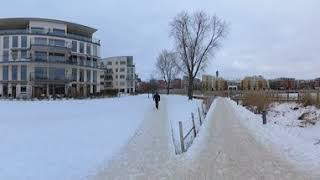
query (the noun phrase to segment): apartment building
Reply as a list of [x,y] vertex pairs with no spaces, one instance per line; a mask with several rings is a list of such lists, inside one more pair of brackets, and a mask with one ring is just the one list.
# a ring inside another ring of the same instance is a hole
[[104,68],[109,73],[105,74],[110,78],[103,78],[101,84],[104,89],[115,89],[119,91],[117,92],[128,93],[135,93],[136,83],[135,66],[133,62],[133,56],[119,56],[115,57],[111,57],[102,59],[102,61]]
[[261,76],[249,76],[251,77],[246,77],[242,80],[241,84],[242,90],[264,90],[268,89],[269,85],[268,86],[268,81]]
[[78,24],[60,20],[37,18],[7,18],[5,19],[0,19],[0,95],[3,97],[26,97],[24,98],[61,95],[62,96],[86,96],[100,92],[100,70],[98,66],[100,59],[100,41],[93,38],[93,35],[97,30],[93,28]]
[[202,86],[203,90],[208,91],[219,91],[226,90],[228,85],[227,82],[227,81],[220,77],[209,75],[203,75],[202,78]]
[[295,78],[289,78],[284,77],[275,79],[269,81],[270,87],[271,89],[278,90],[292,90],[297,88],[297,80],[296,82]]

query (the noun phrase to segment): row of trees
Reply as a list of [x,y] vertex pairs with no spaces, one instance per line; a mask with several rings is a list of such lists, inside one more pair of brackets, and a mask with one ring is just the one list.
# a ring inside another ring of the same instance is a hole
[[174,50],[162,50],[157,59],[156,66],[157,71],[165,82],[168,95],[169,91],[172,82],[181,72],[188,77],[188,95],[189,99],[193,99],[193,88],[194,80],[199,74],[199,73],[204,71],[207,66],[209,61],[215,54],[228,32],[228,27],[227,23],[215,15],[211,16],[203,11],[196,12],[191,14],[185,11],[178,14],[170,23],[170,35],[174,40],[175,46]]

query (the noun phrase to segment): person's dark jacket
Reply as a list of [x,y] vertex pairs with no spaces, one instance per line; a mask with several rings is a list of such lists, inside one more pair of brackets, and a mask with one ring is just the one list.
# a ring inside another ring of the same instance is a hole
[[161,101],[160,100],[160,95],[159,94],[155,94],[153,97],[153,100],[157,102]]

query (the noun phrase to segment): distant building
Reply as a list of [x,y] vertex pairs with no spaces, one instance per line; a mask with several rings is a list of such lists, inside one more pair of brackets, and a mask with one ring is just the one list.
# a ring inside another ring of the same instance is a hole
[[161,89],[166,89],[166,84],[164,80],[158,80],[158,88]]
[[246,77],[242,80],[241,84],[242,90],[264,90],[268,89],[268,81],[261,76],[249,76],[251,77]]
[[227,82],[227,89],[230,90],[239,90],[241,87],[241,80],[230,80],[228,81]]
[[270,87],[271,89],[276,90],[290,90],[297,89],[297,87],[296,80],[293,78],[285,78],[284,77],[275,79],[269,81]]
[[226,90],[227,88],[227,81],[222,78],[220,78],[217,76],[207,75],[203,75],[202,78],[202,86],[203,90],[208,91],[219,91]]
[[[115,57],[111,57],[102,59],[103,64],[105,69],[108,71],[112,72],[112,89],[116,89],[120,92],[125,93],[133,93],[135,92],[136,78],[135,70],[135,66],[133,62],[133,56],[119,56]],[[105,88],[108,88],[108,81],[104,81]]]
[[316,78],[314,81],[314,88],[319,90],[320,88],[320,78]]
[[[195,78],[193,82],[194,90],[201,90],[201,80],[199,78]],[[187,90],[189,85],[189,80],[188,76],[183,76],[183,84],[182,82],[183,86],[184,87],[182,88]]]
[[172,86],[173,89],[182,89],[182,80],[180,79],[174,79]]
[[316,81],[312,80],[296,80],[296,88],[302,90],[308,90],[315,89],[315,84],[314,82]]

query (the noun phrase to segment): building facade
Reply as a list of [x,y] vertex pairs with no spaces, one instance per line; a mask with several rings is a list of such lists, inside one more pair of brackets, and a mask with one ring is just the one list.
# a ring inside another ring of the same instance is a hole
[[[222,91],[227,89],[227,81],[220,77],[209,75],[203,75],[202,78],[202,86],[203,90],[208,91]],[[218,75],[218,72],[217,73]]]
[[296,82],[295,78],[289,78],[281,77],[283,78],[279,78],[271,80],[270,79],[269,85],[270,83],[270,88],[274,90],[293,90],[297,88],[297,80]]
[[242,80],[241,85],[242,90],[265,90],[269,88],[268,81],[261,76],[249,76],[251,77],[246,77]]
[[99,93],[100,89],[99,76],[100,70],[98,66],[100,59],[100,41],[93,38],[93,35],[97,30],[93,28],[78,24],[59,20],[36,18],[9,18],[7,19],[0,19],[0,95],[3,97],[36,97],[60,95],[65,96],[86,96],[92,94]]
[[[112,73],[112,82],[110,85],[110,81],[102,80],[105,81],[100,83],[102,84],[104,89],[117,89],[119,93],[120,92],[125,93],[135,93],[136,83],[135,66],[133,62],[133,56],[120,56],[116,57],[111,57],[102,59],[102,62],[105,69]],[[110,86],[105,85],[108,83]],[[110,72],[109,74],[110,77]]]

